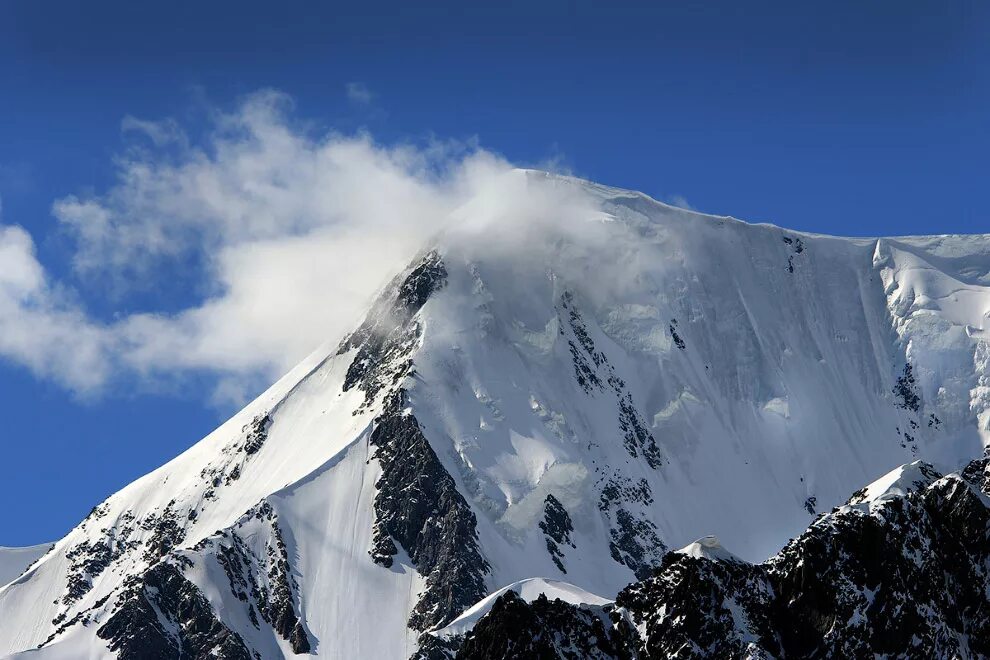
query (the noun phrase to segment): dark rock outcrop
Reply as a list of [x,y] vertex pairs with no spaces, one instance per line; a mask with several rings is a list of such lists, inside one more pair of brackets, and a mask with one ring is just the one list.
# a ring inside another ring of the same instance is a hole
[[573,525],[569,515],[561,503],[552,494],[548,494],[544,503],[544,518],[539,524],[540,529],[545,533],[547,549],[553,561],[562,572],[567,572],[562,561],[564,556],[559,547],[564,544],[575,547],[569,535],[573,530]]
[[510,589],[495,601],[489,613],[479,621],[465,637],[455,656],[458,660],[484,660],[508,658],[524,658],[538,660],[626,659],[635,657],[627,646],[632,635],[625,623],[616,631],[603,608],[571,605],[557,599],[550,601],[544,594],[528,604]]
[[[65,556],[69,563],[67,574],[67,589],[61,600],[62,605],[68,607],[73,605],[90,591],[93,581],[115,562],[128,552],[134,550],[139,544],[132,537],[135,530],[133,513],[125,512],[120,516],[115,525],[103,527],[100,531],[101,537],[95,541],[84,541],[68,550]],[[97,520],[105,515],[105,508],[96,507],[88,520]],[[66,620],[68,609],[63,609],[53,622],[56,626]]]
[[346,373],[343,386],[344,392],[358,386],[365,394],[367,406],[383,391],[398,385],[412,370],[411,354],[421,337],[421,327],[416,315],[432,294],[439,290],[446,284],[447,272],[439,253],[434,250],[426,254],[415,266],[392,282],[375,304],[363,323],[340,344],[337,354],[341,355],[351,350],[357,351]]
[[196,586],[184,577],[179,567],[171,562],[163,561],[151,568],[129,586],[115,612],[97,631],[97,636],[108,642],[110,650],[115,651],[119,660],[166,660],[219,658],[225,660],[254,660],[241,637],[218,620],[208,601]]
[[[259,617],[270,625],[275,634],[289,642],[294,653],[301,654],[311,651],[311,645],[301,614],[296,609],[298,586],[292,574],[287,548],[275,512],[269,503],[263,501],[234,528],[220,533],[208,539],[196,548],[201,550],[209,546],[214,546],[216,560],[226,573],[231,593],[246,604],[249,618],[255,627],[261,629]],[[252,518],[266,522],[264,550],[259,554],[253,551],[242,535],[252,534],[243,530],[244,525]]]
[[633,404],[631,394],[619,391],[619,426],[623,433],[623,444],[629,454],[634,457],[641,454],[649,466],[654,469],[659,469],[663,464],[663,458],[655,439]]
[[374,504],[376,516],[371,557],[380,564],[389,568],[397,551],[393,538],[403,547],[418,570],[426,579],[426,586],[410,617],[409,626],[418,630],[427,630],[448,621],[486,595],[485,576],[490,570],[478,543],[476,517],[420,429],[414,416],[405,411],[405,394],[400,389],[389,400],[383,413],[376,421],[370,440],[382,469]]
[[643,517],[638,517],[624,508],[616,508],[613,517],[613,525],[610,529],[609,547],[612,558],[617,562],[630,568],[638,579],[642,579],[651,573],[659,557],[665,551],[665,546],[657,534],[655,524]]
[[917,385],[911,363],[906,363],[903,372],[898,378],[892,391],[897,400],[896,405],[901,408],[915,412],[919,410],[921,401],[917,389]]
[[267,439],[272,420],[269,414],[258,415],[249,425],[244,426],[245,438],[243,448],[246,455],[252,455],[258,452],[264,444]]
[[421,327],[417,314],[433,294],[447,283],[447,270],[438,252],[432,250],[388,286],[360,327],[340,344],[338,355],[356,349],[342,389],[360,388],[365,394],[365,406],[383,396],[383,413],[375,420],[370,442],[382,470],[374,503],[376,517],[370,554],[375,563],[391,568],[400,544],[427,583],[410,617],[409,627],[422,631],[447,622],[486,594],[485,576],[491,571],[478,542],[476,517],[423,434],[415,417],[407,411],[406,394],[400,387],[403,379],[413,371],[412,352],[420,341]]
[[150,565],[167,554],[171,549],[181,544],[185,537],[185,528],[175,507],[175,501],[171,500],[162,511],[154,511],[140,522],[142,529],[151,532],[150,537],[146,540],[143,558]]
[[990,658],[990,457],[971,462],[961,473],[941,476],[928,465],[917,466],[918,477],[903,494],[870,501],[860,490],[847,505],[821,517],[769,561],[754,565],[726,557],[717,559],[669,552],[652,575],[628,586],[617,595],[614,607],[606,607],[612,625],[591,635],[567,617],[582,617],[582,608],[558,602],[555,608],[568,613],[554,618],[540,617],[509,597],[483,618],[460,644],[457,657],[509,657],[520,648],[533,657],[568,658],[561,648],[587,650],[588,641],[606,639],[611,645],[604,658],[848,658],[871,657],[926,658]]
[[681,350],[686,350],[686,344],[677,331],[677,319],[672,319],[668,326],[669,331],[673,342],[676,347]]

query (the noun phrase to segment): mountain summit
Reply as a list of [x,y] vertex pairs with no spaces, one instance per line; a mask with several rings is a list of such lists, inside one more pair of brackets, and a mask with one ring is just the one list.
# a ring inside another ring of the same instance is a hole
[[[802,233],[674,208],[636,193],[537,172],[516,171],[489,197],[471,201],[382,291],[353,332],[320,348],[239,413],[180,456],[98,504],[79,525],[0,591],[0,654],[31,658],[377,658],[510,657],[508,649],[526,649],[535,657],[801,657],[869,652],[974,657],[987,653],[987,590],[964,588],[951,599],[933,593],[946,585],[986,579],[989,487],[981,457],[990,429],[990,235],[852,239]],[[920,605],[905,630],[891,628],[897,598]],[[932,593],[897,591],[908,572]]]

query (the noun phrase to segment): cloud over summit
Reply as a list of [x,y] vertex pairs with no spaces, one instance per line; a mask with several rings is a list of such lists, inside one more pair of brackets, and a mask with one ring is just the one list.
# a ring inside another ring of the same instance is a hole
[[[21,227],[0,224],[0,356],[86,396],[97,393],[116,379],[137,378],[146,383],[201,371],[216,377],[218,397],[236,397],[273,379],[321,343],[339,337],[353,325],[376,290],[420,248],[425,240],[451,222],[452,212],[471,200],[493,199],[511,166],[498,156],[473,145],[452,142],[382,145],[365,133],[347,134],[317,130],[294,117],[291,99],[271,90],[249,96],[231,112],[215,112],[206,138],[194,143],[176,122],[125,118],[122,128],[132,145],[116,158],[116,183],[96,195],[68,195],[54,202],[52,212],[73,241],[73,285],[81,292],[115,291],[123,299],[141,292],[145,301],[157,291],[186,287],[179,310],[126,312],[106,321],[92,317],[65,283],[53,282],[36,255],[32,238]],[[518,199],[510,212],[526,217]]]

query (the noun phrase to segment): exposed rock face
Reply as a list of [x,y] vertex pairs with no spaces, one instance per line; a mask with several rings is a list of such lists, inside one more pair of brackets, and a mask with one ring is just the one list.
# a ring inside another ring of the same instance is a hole
[[268,431],[272,421],[270,415],[266,414],[255,418],[251,424],[244,429],[246,434],[243,449],[245,453],[250,456],[258,452],[264,444],[267,439]]
[[679,350],[686,350],[686,344],[677,331],[677,319],[672,319],[668,326],[669,333],[674,344]]
[[[457,657],[509,657],[519,649],[531,657],[686,658],[812,658],[857,657],[969,658],[990,657],[990,459],[984,458],[969,464],[963,472],[942,477],[931,466],[919,465],[916,478],[900,491],[868,499],[866,489],[855,494],[849,504],[817,519],[809,529],[769,560],[757,566],[727,557],[717,558],[670,552],[652,575],[623,589],[612,606],[606,606],[610,624],[600,629],[583,608],[559,602],[527,605],[506,595],[458,645]],[[569,655],[575,648],[588,655]]]
[[610,531],[612,537],[609,547],[614,560],[627,566],[641,579],[651,572],[656,562],[665,547],[656,532],[655,527],[650,521],[637,517],[624,508],[617,508],[614,513],[614,526]]
[[[111,614],[96,632],[120,658],[226,658],[234,660],[258,657],[239,634],[225,625],[203,593],[184,573],[200,562],[216,562],[227,577],[230,593],[242,603],[253,626],[259,631],[266,623],[275,634],[288,642],[294,654],[309,653],[311,644],[298,609],[297,586],[291,572],[288,553],[275,512],[269,503],[263,502],[242,517],[237,524],[199,542],[190,550],[170,552],[141,575],[129,579],[125,589],[111,605]],[[86,625],[90,619],[88,614],[80,620]]]
[[171,549],[182,542],[185,536],[185,530],[181,522],[173,500],[160,512],[154,512],[141,522],[141,527],[145,530],[151,532],[151,536],[145,544],[144,560],[150,564],[167,554]]
[[371,556],[378,563],[389,568],[397,551],[393,538],[402,545],[421,574],[426,577],[426,587],[408,622],[413,629],[425,630],[449,621],[486,594],[484,577],[490,570],[478,544],[475,516],[422,433],[414,416],[405,412],[404,393],[400,390],[393,395],[383,415],[378,419],[370,441],[376,449],[374,456],[381,464],[382,472],[375,501],[376,521]]
[[[660,470],[664,463],[663,455],[653,435],[636,407],[624,380],[616,374],[615,369],[604,352],[598,349],[572,294],[566,292],[561,296],[559,313],[563,320],[560,331],[562,335],[569,336],[568,345],[573,361],[576,381],[586,394],[593,396],[600,392],[615,396],[618,412],[618,427],[622,434],[621,443],[627,454],[634,459],[642,458],[651,469]],[[610,534],[609,551],[613,560],[630,568],[637,577],[643,578],[658,564],[665,547],[657,534],[655,524],[637,510],[652,504],[649,484],[644,480],[636,482],[623,474],[621,469],[616,469],[613,474],[600,480],[599,510],[605,515]],[[556,553],[547,542],[555,563],[563,570],[558,547]]]
[[790,247],[792,253],[788,257],[787,268],[788,272],[793,274],[795,271],[795,257],[804,252],[804,244],[801,238],[793,238],[785,235],[781,240]]
[[986,459],[971,464],[962,474],[948,475],[919,490],[871,504],[845,508],[821,519],[768,563],[769,578],[777,594],[773,610],[775,627],[786,655],[793,656],[855,657],[873,653],[919,657],[984,657],[990,654],[990,597],[986,588],[990,563],[990,515],[985,492]]
[[498,658],[530,658],[542,660],[562,659],[571,660],[593,659],[602,660],[614,658],[624,659],[634,657],[626,646],[630,632],[625,624],[616,631],[603,608],[571,605],[558,600],[551,601],[542,595],[531,603],[526,603],[511,589],[497,599],[488,615],[481,620],[465,638],[456,654],[456,658],[467,660],[484,660]]
[[183,576],[179,566],[170,562],[161,562],[149,570],[128,589],[118,609],[97,631],[97,635],[108,642],[109,647],[122,660],[164,660],[220,658],[227,660],[254,660],[240,635],[224,626],[217,618],[208,602],[199,589]]
[[912,365],[908,362],[904,368],[903,373],[899,376],[893,389],[893,393],[897,399],[896,405],[904,409],[918,412],[921,402],[917,389],[917,385]]
[[365,392],[368,405],[385,389],[397,386],[412,369],[411,353],[420,341],[421,327],[416,315],[433,293],[443,287],[447,278],[447,272],[439,253],[434,250],[425,255],[419,263],[406,274],[393,281],[376,303],[361,326],[345,339],[338,349],[338,356],[356,348],[356,354],[347,372],[343,387],[345,392],[356,386]]
[[573,527],[570,517],[563,505],[552,494],[548,494],[545,500],[544,509],[544,520],[539,523],[539,527],[545,533],[547,548],[553,561],[562,572],[567,573],[562,561],[563,555],[559,545],[567,545],[574,547],[570,537]]
[[392,283],[361,327],[343,342],[338,353],[358,349],[345,378],[344,389],[360,387],[369,403],[385,391],[384,412],[375,420],[370,442],[382,471],[374,504],[376,519],[370,555],[376,563],[391,568],[398,541],[426,581],[426,587],[410,616],[409,627],[423,631],[450,620],[486,594],[485,576],[491,571],[478,546],[476,517],[421,431],[417,419],[406,411],[406,394],[398,385],[412,370],[411,352],[420,341],[421,325],[416,315],[429,298],[446,284],[447,271],[439,254],[433,250],[405,275]]
[[[198,545],[197,550],[212,549],[218,562],[226,573],[231,593],[247,606],[249,619],[257,630],[261,627],[259,617],[270,625],[275,634],[289,642],[294,653],[301,654],[311,651],[309,639],[296,605],[298,586],[291,572],[288,553],[276,515],[269,503],[263,502],[251,512],[233,529],[221,532]],[[263,550],[258,553],[244,537],[257,541],[258,529],[252,525],[253,521],[260,521],[263,539]]]
[[651,578],[633,584],[619,593],[615,605],[639,627],[640,633],[633,645],[640,657],[675,658],[698,658],[715,657],[726,658],[763,657],[763,648],[752,639],[762,639],[763,632],[769,630],[766,611],[772,592],[761,570],[750,565],[729,561],[715,561],[672,552],[666,555],[661,566]]

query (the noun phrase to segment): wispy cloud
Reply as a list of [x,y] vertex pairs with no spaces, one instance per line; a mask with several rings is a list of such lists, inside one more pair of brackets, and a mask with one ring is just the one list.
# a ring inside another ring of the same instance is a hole
[[370,89],[362,82],[349,82],[346,86],[346,94],[349,101],[359,105],[365,105],[369,104],[374,100],[374,96]]
[[676,207],[687,210],[696,210],[683,195],[673,194],[666,197],[664,201],[669,204]]
[[177,122],[172,119],[157,121],[146,120],[127,115],[121,122],[121,132],[145,135],[156,146],[162,146],[173,143],[187,146],[186,136]]
[[[248,97],[233,112],[215,112],[215,125],[203,144],[193,144],[176,123],[125,119],[123,130],[146,141],[142,147],[125,150],[116,160],[116,183],[98,195],[69,195],[53,203],[54,216],[74,240],[73,265],[80,285],[98,293],[110,281],[118,287],[151,290],[168,284],[169,273],[192,268],[205,294],[178,311],[125,313],[105,322],[92,317],[67,285],[53,280],[37,258],[32,237],[20,227],[0,224],[0,355],[84,395],[96,394],[119,377],[154,382],[193,372],[214,374],[219,398],[236,397],[281,373],[321,343],[341,336],[355,324],[374,292],[422,246],[424,240],[454,220],[452,212],[470,200],[488,205],[489,216],[508,196],[516,198],[506,214],[527,219],[524,196],[504,194],[502,179],[511,168],[503,159],[472,144],[433,141],[423,144],[382,145],[366,134],[313,133],[293,117],[289,98],[268,90]],[[540,211],[550,212],[544,199]]]

